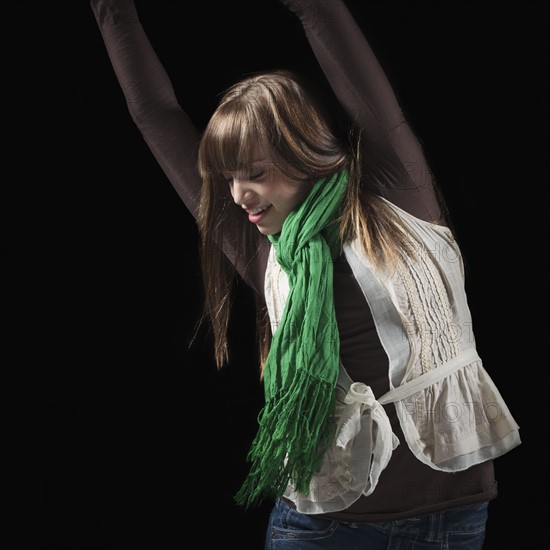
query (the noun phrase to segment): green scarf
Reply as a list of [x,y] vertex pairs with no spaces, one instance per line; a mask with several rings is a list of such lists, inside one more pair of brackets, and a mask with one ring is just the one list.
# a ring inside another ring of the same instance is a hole
[[281,496],[290,482],[301,493],[308,494],[312,475],[320,468],[324,452],[331,441],[333,434],[334,390],[338,378],[340,344],[333,299],[333,260],[341,251],[338,214],[349,173],[345,170],[331,177],[319,180],[300,207],[289,214],[279,235],[268,236],[275,249],[277,262],[288,276],[290,290],[280,324],[274,334],[264,371],[265,405],[259,416],[259,428],[247,457],[251,465],[248,476],[235,498],[238,504],[249,506],[262,500],[267,496],[274,498]]

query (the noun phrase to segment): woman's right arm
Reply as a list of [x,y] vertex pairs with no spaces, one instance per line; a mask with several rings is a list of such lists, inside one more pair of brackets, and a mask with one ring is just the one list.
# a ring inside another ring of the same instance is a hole
[[[90,0],[93,11],[115,73],[124,94],[131,117],[167,177],[193,216],[197,219],[201,182],[197,167],[197,156],[200,134],[178,103],[171,81],[156,54],[139,20],[137,11],[133,0]],[[249,286],[259,293],[263,287],[263,273],[265,269],[266,253],[262,248],[260,255],[236,259],[235,244],[238,235],[225,234],[221,247],[228,258]],[[261,237],[258,232],[258,244]]]
[[91,5],[112,65],[126,100],[130,115],[159,164],[180,197],[193,216],[197,217],[200,188],[200,177],[196,167],[199,133],[178,103],[170,80],[158,58],[139,20],[133,0],[90,0]]

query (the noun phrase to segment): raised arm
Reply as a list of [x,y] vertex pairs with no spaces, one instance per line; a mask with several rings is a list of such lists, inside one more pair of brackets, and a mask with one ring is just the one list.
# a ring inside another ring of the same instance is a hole
[[138,18],[133,0],[90,0],[92,8],[114,70],[125,97],[130,114],[133,120],[162,169],[191,213],[196,219],[200,187],[200,179],[196,166],[196,158],[199,134],[187,115],[179,106],[170,80],[152,47]]
[[365,161],[369,186],[376,192],[419,218],[434,222],[445,223],[436,195],[432,175],[419,142],[406,121],[390,83],[361,30],[356,23],[343,0],[278,0],[299,18],[311,47],[336,96],[351,119],[361,127],[365,150]]
[[[131,117],[169,180],[193,216],[197,217],[201,183],[196,163],[200,135],[187,115],[179,105],[171,82],[155,52],[140,22],[133,0],[90,0],[91,5],[115,73],[124,94]],[[241,262],[236,263],[235,244],[238,236],[226,234],[221,247],[226,255],[246,282],[258,292],[262,291],[266,257],[267,252],[262,249],[262,254],[257,255],[257,248],[252,247],[248,257],[243,257]],[[261,237],[258,232],[258,244]]]

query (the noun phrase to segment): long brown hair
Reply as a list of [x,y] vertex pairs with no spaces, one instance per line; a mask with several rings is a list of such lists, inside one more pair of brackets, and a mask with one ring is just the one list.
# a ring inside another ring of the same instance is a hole
[[[267,152],[274,165],[284,173],[291,171],[304,175],[302,184],[308,184],[347,168],[350,174],[341,220],[341,236],[345,241],[358,237],[364,250],[376,264],[394,265],[397,250],[406,246],[406,238],[401,231],[392,210],[378,197],[366,194],[362,187],[359,133],[351,131],[345,139],[340,139],[322,104],[310,93],[307,85],[289,71],[272,71],[246,77],[231,87],[224,93],[201,138],[198,159],[202,185],[198,218],[198,225],[201,242],[201,261],[205,298],[203,319],[209,319],[213,332],[216,365],[220,368],[228,361],[228,330],[233,289],[238,273],[246,276],[252,261],[258,252],[259,233],[256,227],[246,221],[232,199],[223,173],[247,170],[252,162],[252,153],[259,148]],[[265,363],[270,341],[270,327],[263,298],[257,296],[257,324],[261,366]]]

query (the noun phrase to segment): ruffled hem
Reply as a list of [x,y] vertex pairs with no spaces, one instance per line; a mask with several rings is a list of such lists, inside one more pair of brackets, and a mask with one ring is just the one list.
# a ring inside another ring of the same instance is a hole
[[501,395],[480,361],[476,361],[452,373],[447,377],[395,404],[405,439],[411,450],[419,460],[437,470],[448,471],[459,471],[489,459],[496,458],[520,444],[519,429]]

